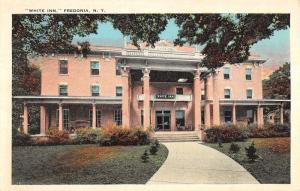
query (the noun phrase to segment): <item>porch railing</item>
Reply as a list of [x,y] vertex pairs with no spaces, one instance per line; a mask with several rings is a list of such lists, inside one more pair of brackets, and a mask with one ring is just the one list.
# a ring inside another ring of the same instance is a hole
[[122,51],[122,55],[125,56],[129,56],[148,57],[154,57],[173,58],[185,58],[189,59],[193,58],[195,59],[199,59],[202,57],[200,53],[198,52],[185,52],[173,51],[151,50],[146,49],[142,50],[130,49],[126,49]]

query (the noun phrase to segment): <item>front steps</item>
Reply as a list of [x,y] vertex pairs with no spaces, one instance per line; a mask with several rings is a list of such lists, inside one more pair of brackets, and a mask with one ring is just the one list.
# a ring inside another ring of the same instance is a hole
[[195,131],[175,131],[171,132],[169,131],[167,132],[155,132],[154,136],[152,137],[162,142],[200,142],[198,135],[199,132]]

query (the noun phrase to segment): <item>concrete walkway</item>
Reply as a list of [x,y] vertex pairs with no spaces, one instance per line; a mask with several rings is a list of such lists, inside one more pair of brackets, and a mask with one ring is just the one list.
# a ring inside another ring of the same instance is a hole
[[224,154],[216,150],[209,147],[205,146],[198,142],[172,142],[168,143],[162,143],[169,149],[169,154],[166,160],[162,166],[153,176],[146,184],[209,184],[257,184],[260,183],[246,170],[240,165],[232,159]]

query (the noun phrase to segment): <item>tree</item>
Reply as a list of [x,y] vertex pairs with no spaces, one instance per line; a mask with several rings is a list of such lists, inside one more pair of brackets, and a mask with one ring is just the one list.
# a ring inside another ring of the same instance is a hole
[[273,35],[274,31],[289,28],[289,14],[209,14],[192,14],[188,15],[185,14],[181,15],[175,15],[176,21],[180,29],[178,37],[175,41],[175,44],[182,45],[186,43],[204,46],[202,52],[205,56],[202,64],[210,68],[215,68],[221,66],[226,62],[231,63],[237,63],[245,61],[249,55],[249,51],[251,46],[262,39],[269,38]]
[[264,98],[273,99],[290,99],[290,91],[291,93],[290,84],[290,63],[287,62],[281,67],[270,75],[269,79],[263,81],[263,96]]
[[[291,86],[290,77],[290,63],[288,62],[281,67],[270,75],[269,79],[263,81],[263,97],[266,99],[286,99],[286,100],[290,99],[291,89],[290,84]],[[290,104],[291,103],[287,102],[283,104],[285,121],[291,122],[290,121]],[[280,111],[278,107],[274,106],[270,106],[265,108],[265,111],[267,115],[270,113],[275,113],[275,114],[279,119],[280,113]]]

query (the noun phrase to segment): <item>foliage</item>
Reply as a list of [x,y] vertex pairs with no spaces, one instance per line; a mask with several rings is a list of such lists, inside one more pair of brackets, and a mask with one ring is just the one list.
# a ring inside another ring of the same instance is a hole
[[214,126],[214,127],[206,129],[205,131],[206,135],[206,142],[211,143],[223,142],[223,143],[235,141],[243,141],[248,138],[248,133],[246,129],[244,128],[239,128],[235,126],[224,127],[222,126]]
[[149,144],[149,132],[144,130],[141,128],[123,128],[119,126],[117,126],[113,124],[109,124],[102,128],[101,132],[101,136],[100,145],[142,145]]
[[289,129],[287,125],[274,124],[276,125],[272,125],[266,126],[263,128],[249,128],[249,138],[260,138],[277,137],[289,137],[290,135],[290,127]]
[[281,67],[270,75],[269,79],[263,81],[263,94],[264,98],[273,99],[290,99],[290,94],[291,90],[290,83],[290,63],[287,62]]
[[143,163],[145,163],[149,161],[149,155],[147,150],[146,149],[141,157]]
[[151,142],[150,145],[150,149],[149,150],[151,155],[156,155],[156,154],[158,151],[159,147],[159,143],[157,139],[156,140]]
[[220,147],[222,147],[222,143],[225,143],[235,141],[243,141],[248,138],[258,138],[279,137],[289,137],[290,135],[290,129],[288,125],[286,124],[283,125],[279,124],[266,124],[264,128],[258,128],[257,125],[251,125],[247,126],[241,125],[228,125],[214,126],[210,128],[205,129],[206,136],[206,140],[205,141],[209,143],[218,143]]
[[14,134],[13,132],[12,142],[13,146],[22,146],[31,145],[32,143],[31,137],[29,135],[19,132],[15,132]]
[[[270,75],[269,79],[264,80],[263,83],[263,97],[267,99],[290,99],[291,97],[291,91],[290,70],[290,63],[288,62],[281,67]],[[291,103],[287,102],[283,103],[284,115],[284,120],[288,122],[290,122],[290,104]],[[277,116],[280,116],[280,108],[273,106],[267,106],[265,110],[266,113],[274,113],[276,117]]]
[[239,145],[235,143],[231,143],[230,145],[229,152],[232,153],[238,153],[240,150],[240,146]]
[[54,145],[69,144],[71,143],[71,141],[69,137],[69,133],[67,131],[63,130],[64,131],[60,131],[57,129],[50,129],[46,131],[46,135],[48,136],[48,143],[46,144],[50,145]]
[[174,43],[177,44],[182,45],[186,43],[204,46],[202,52],[205,56],[203,63],[206,66],[210,68],[215,68],[221,66],[225,62],[233,63],[245,61],[249,55],[250,46],[263,39],[270,38],[276,30],[286,29],[290,24],[288,14],[177,14],[179,15],[174,15],[176,23],[180,28],[178,36]]
[[99,143],[101,137],[101,133],[100,129],[84,128],[78,128],[80,129],[76,129],[75,134],[76,132],[76,138],[74,140],[75,143],[84,144],[90,144]]
[[246,154],[248,158],[251,162],[254,162],[258,157],[257,153],[256,155],[256,150],[254,142],[254,140],[251,145],[249,147],[245,147]]
[[218,145],[220,148],[223,147],[222,142],[222,140],[220,139],[218,139]]

